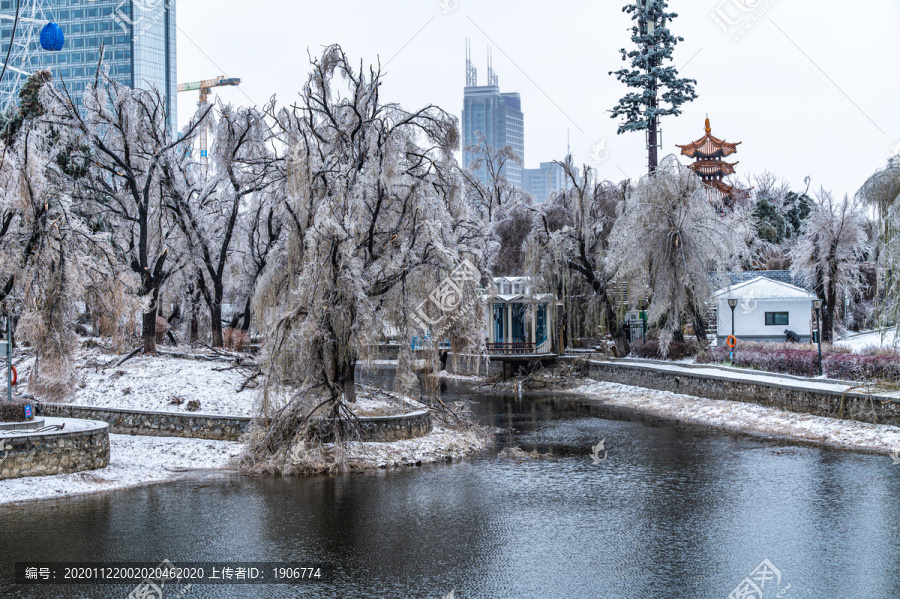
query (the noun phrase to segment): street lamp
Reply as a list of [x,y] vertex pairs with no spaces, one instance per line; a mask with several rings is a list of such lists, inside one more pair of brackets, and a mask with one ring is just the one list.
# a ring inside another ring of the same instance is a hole
[[[735,331],[735,325],[734,314],[738,301],[736,298],[730,298],[727,300],[729,306],[731,310],[731,336],[734,337]],[[730,356],[730,360],[733,366],[733,348],[731,348]]]
[[821,310],[823,303],[823,299],[815,299],[811,302],[816,311],[818,354],[818,368],[820,377],[823,373],[822,363],[821,342],[822,333],[821,326]]

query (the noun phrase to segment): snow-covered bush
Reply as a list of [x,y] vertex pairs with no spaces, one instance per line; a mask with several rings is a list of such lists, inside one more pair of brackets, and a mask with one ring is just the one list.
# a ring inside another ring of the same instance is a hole
[[[831,346],[827,350],[823,348],[822,364],[824,374],[830,378],[862,382],[875,381],[900,381],[900,355],[894,350],[886,350],[873,351],[875,355],[853,354],[847,347]],[[807,346],[803,349],[786,349],[783,344],[775,344],[771,347],[761,343],[747,346],[739,345],[734,352],[734,366],[750,368],[769,372],[809,377],[818,375],[818,352],[816,346]],[[697,358],[697,363],[726,363],[729,359],[730,349],[724,346],[720,346],[701,353]]]
[[695,341],[677,342],[670,342],[667,354],[663,356],[660,348],[660,344],[659,340],[649,340],[647,341],[637,341],[632,344],[632,356],[641,358],[652,359],[659,359],[680,360],[696,356],[700,353],[701,349],[699,345]]

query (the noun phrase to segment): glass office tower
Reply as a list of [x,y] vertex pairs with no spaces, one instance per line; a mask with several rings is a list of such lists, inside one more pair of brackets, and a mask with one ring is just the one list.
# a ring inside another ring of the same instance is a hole
[[[57,86],[64,83],[79,106],[85,88],[93,79],[99,59],[100,48],[102,43],[110,76],[118,82],[131,87],[156,88],[166,97],[170,129],[175,132],[177,124],[176,36],[175,0],[21,0],[20,18],[59,22],[66,39],[63,49],[57,52],[41,50],[35,31],[40,32],[40,26],[24,20],[20,21],[9,67],[0,85],[0,92],[16,93],[31,72],[49,67]],[[0,20],[1,62],[9,48],[13,23],[12,19],[4,18]],[[15,16],[16,0],[0,0],[0,15]],[[28,48],[22,48],[22,42],[28,42]]]

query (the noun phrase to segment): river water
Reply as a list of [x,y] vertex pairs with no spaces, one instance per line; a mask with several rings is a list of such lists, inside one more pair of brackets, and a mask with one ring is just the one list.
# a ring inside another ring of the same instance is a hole
[[[845,452],[716,431],[664,421],[563,394],[514,395],[474,395],[476,416],[498,429],[496,446],[466,461],[360,475],[304,478],[255,478],[218,473],[146,488],[0,508],[0,598],[126,598],[131,588],[124,586],[28,586],[11,584],[13,563],[28,561],[123,561],[162,562],[289,561],[330,565],[333,582],[310,585],[198,586],[183,590],[184,599],[231,597],[442,598],[454,588],[456,599],[649,599],[724,599],[766,559],[772,567],[761,597],[868,599],[900,598],[900,469],[887,457]],[[497,450],[510,445],[553,454],[554,458],[519,462],[498,457]],[[597,465],[590,458],[590,447],[604,438],[607,458]],[[464,384],[450,384],[441,391],[446,398],[472,395]]]

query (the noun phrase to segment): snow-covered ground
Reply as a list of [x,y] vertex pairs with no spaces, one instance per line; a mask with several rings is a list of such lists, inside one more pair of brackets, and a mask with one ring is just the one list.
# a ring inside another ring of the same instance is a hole
[[[73,393],[65,402],[73,405],[182,413],[188,413],[188,402],[199,401],[200,407],[196,414],[240,416],[252,417],[259,391],[252,385],[238,392],[250,372],[247,368],[235,368],[228,361],[179,358],[168,356],[136,356],[120,366],[101,368],[98,364],[112,362],[115,357],[92,351],[83,353],[79,358],[78,383]],[[362,416],[397,414],[398,406],[378,398],[371,398],[361,394],[353,411]],[[31,362],[26,361],[20,369],[26,378]],[[410,410],[422,407],[410,406]]]
[[348,449],[350,456],[349,463],[354,469],[380,468],[415,465],[460,459],[486,447],[489,437],[474,432],[466,433],[446,430],[436,427],[431,433],[423,437],[389,443],[366,443],[360,442],[350,443]]
[[76,390],[67,401],[75,405],[173,412],[187,412],[188,401],[200,401],[199,413],[207,414],[251,416],[257,393],[254,389],[237,390],[247,377],[247,372],[231,368],[228,362],[166,357],[137,356],[117,367],[101,368],[86,366],[79,368],[79,380]]
[[0,504],[28,500],[56,498],[96,492],[117,490],[170,480],[182,476],[186,470],[225,469],[229,461],[240,453],[243,444],[231,442],[179,438],[135,436],[110,434],[110,462],[106,468],[78,473],[4,480],[0,485]]
[[888,453],[900,449],[900,426],[878,425],[798,413],[735,401],[713,400],[678,394],[605,382],[593,382],[572,390],[609,403],[632,408],[661,417],[747,433],[756,433],[834,446]]
[[880,331],[873,331],[851,336],[846,339],[835,341],[835,345],[839,345],[849,347],[854,353],[858,353],[867,348],[872,347],[894,347],[895,337],[895,330]]

